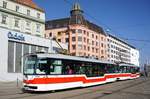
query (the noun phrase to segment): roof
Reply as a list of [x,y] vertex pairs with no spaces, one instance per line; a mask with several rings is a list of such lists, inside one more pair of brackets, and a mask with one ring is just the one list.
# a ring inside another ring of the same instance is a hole
[[60,54],[50,54],[46,53],[42,54],[44,53],[35,54],[38,56],[36,57],[43,58],[48,58],[61,59],[71,60],[80,61],[88,62],[101,63],[114,64],[112,62],[106,61],[102,60],[104,61],[101,60],[91,59],[75,56],[72,56]]
[[44,10],[36,5],[32,0],[9,0],[15,2],[19,4],[27,6],[33,8],[42,12],[44,12]]
[[[62,19],[57,19],[46,21],[46,28],[45,26],[46,30],[51,29],[60,28],[69,26],[69,24],[70,18],[60,18]],[[86,24],[89,29],[99,33],[105,34],[105,33],[102,28],[102,27],[99,26],[95,24],[90,22],[87,20],[86,19]]]

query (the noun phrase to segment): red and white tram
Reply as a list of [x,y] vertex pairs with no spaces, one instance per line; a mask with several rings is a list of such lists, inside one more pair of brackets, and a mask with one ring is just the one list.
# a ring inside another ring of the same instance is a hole
[[135,66],[124,64],[117,65],[109,62],[97,60],[95,59],[89,59],[80,57],[72,56],[57,54],[51,54],[39,53],[37,54],[31,54],[26,56],[26,60],[24,66],[24,72],[23,85],[25,90],[38,91],[42,91],[59,90],[63,89],[79,87],[83,87],[95,85],[102,84],[109,82],[113,82],[117,80],[133,79],[139,77],[139,67]]

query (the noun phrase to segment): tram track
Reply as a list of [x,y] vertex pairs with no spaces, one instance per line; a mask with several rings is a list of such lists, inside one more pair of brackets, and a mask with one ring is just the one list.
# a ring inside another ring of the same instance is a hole
[[104,90],[100,89],[95,91],[91,91],[84,93],[76,95],[68,96],[69,97],[64,97],[61,99],[69,99],[81,96],[89,94],[92,94],[96,92],[102,92],[99,96],[94,97],[91,99],[98,99],[104,97],[108,95],[110,95],[121,92],[123,90],[136,86],[141,84],[147,82],[146,80],[144,81],[134,82],[133,80],[134,83],[131,84],[126,86],[113,91],[109,91],[109,90],[103,92],[102,91]]

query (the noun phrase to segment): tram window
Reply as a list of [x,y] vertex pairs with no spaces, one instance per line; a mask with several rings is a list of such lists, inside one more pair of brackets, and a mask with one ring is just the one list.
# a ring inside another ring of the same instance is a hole
[[77,73],[80,74],[85,74],[85,68],[83,66],[79,66],[78,71]]
[[27,74],[34,74],[34,70],[36,63],[36,58],[37,60],[36,56],[31,56],[27,57],[27,58],[25,62],[24,73]]
[[68,75],[73,74],[80,74],[79,71],[81,64],[79,61],[67,60],[62,60],[63,67],[62,70],[62,74]]
[[62,61],[60,60],[52,60],[51,63],[50,70],[50,74],[62,74]]
[[106,69],[106,73],[113,73],[114,69],[113,71],[113,66],[111,65],[107,65],[105,69]]
[[62,69],[63,73],[63,74],[67,75],[65,74],[69,75],[72,74],[76,74],[76,70],[75,67],[76,69],[76,64],[74,62],[70,62],[64,61],[63,66],[63,71]]
[[49,74],[49,67],[48,60],[46,59],[39,59],[37,63],[36,72],[38,74]]
[[120,73],[127,73],[127,67],[125,66],[121,66],[120,69]]

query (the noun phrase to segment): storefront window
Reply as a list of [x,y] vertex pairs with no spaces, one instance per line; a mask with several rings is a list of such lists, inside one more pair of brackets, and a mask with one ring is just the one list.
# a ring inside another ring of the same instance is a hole
[[16,73],[20,73],[21,71],[21,66],[22,52],[22,44],[20,43],[16,43],[16,53],[15,57],[16,55],[15,59],[16,57],[15,61],[16,59],[15,64],[15,71]]
[[10,42],[9,40],[8,45],[8,73],[10,73],[14,72],[14,42]]

